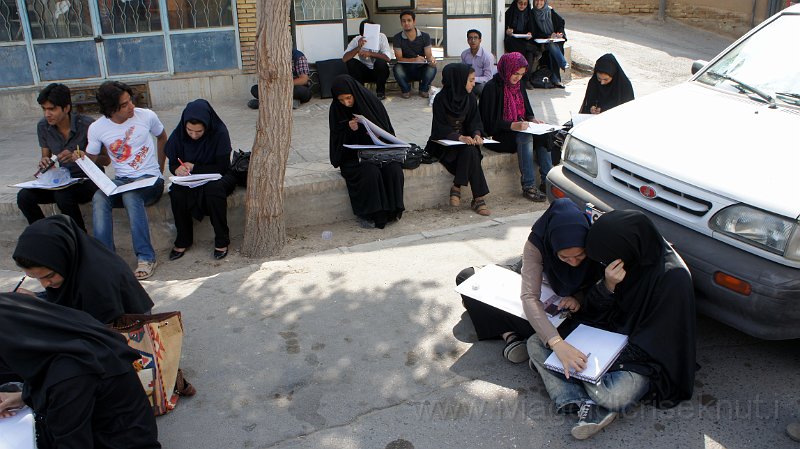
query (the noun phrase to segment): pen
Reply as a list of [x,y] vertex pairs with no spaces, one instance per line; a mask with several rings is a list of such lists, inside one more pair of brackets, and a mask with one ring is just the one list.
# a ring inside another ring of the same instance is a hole
[[12,291],[13,292],[17,292],[17,291],[25,280],[26,280],[27,275],[23,275],[22,277],[15,287]]
[[185,166],[183,161],[179,158],[178,157],[178,161],[182,167],[183,167],[187,170],[187,174],[188,172],[190,175],[190,173],[189,169]]

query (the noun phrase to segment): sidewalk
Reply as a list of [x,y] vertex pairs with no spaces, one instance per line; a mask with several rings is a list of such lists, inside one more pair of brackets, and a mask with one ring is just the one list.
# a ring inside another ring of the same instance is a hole
[[[632,81],[637,97],[673,85],[687,78],[692,60],[710,58],[730,43],[730,39],[688,27],[674,21],[660,22],[649,18],[623,17],[569,13],[566,17],[569,41],[572,51],[573,66],[591,68],[596,58],[607,52],[614,52]],[[286,169],[286,218],[288,227],[335,222],[352,218],[343,179],[328,161],[328,110],[331,100],[315,98],[293,112],[292,146]],[[17,119],[0,122],[0,157],[5,162],[0,169],[0,241],[14,240],[27,223],[15,205],[17,189],[6,186],[26,180],[35,170],[39,152],[35,128],[40,111],[21,111]],[[562,123],[570,119],[570,112],[579,110],[588,78],[574,76],[566,89],[532,90],[528,92],[536,117],[550,123]],[[426,99],[415,96],[406,101],[390,92],[385,104],[398,136],[424,146],[429,134],[431,109]],[[447,176],[438,163],[406,172],[407,209],[411,210],[433,207],[446,203]],[[230,130],[233,148],[250,149],[254,141],[257,111],[247,109],[244,98],[235,102],[215,104],[215,108]],[[485,151],[484,166],[493,195],[519,195],[519,185],[515,156]],[[154,244],[158,247],[168,247],[172,238],[171,213],[167,199],[162,199],[150,211]],[[232,235],[242,233],[243,195],[231,197],[229,211]],[[156,111],[170,134],[179,120],[182,107]],[[126,230],[128,224],[121,211],[117,212],[116,226]],[[116,245],[121,248],[130,248],[128,238],[119,238]],[[198,238],[206,238],[207,226],[202,226]],[[84,215],[89,216],[89,207],[85,207]]]

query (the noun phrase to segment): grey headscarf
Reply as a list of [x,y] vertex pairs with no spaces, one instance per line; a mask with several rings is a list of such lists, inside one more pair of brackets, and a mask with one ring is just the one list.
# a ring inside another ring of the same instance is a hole
[[549,37],[554,31],[551,14],[552,9],[549,5],[549,0],[545,0],[543,7],[541,9],[537,9],[534,4],[533,9],[536,23],[540,30]]

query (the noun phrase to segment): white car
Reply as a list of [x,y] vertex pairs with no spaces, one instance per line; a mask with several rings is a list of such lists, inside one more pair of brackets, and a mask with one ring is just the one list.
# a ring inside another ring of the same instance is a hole
[[734,43],[709,63],[700,60],[692,66],[694,76],[680,85],[628,102],[574,126],[564,144],[564,164],[551,170],[547,177],[549,198],[569,197],[581,205],[589,203],[600,212],[616,209],[637,209],[647,214],[681,255],[691,269],[701,312],[751,335],[766,339],[800,338],[800,190],[796,183],[800,177],[800,4],[781,11]]

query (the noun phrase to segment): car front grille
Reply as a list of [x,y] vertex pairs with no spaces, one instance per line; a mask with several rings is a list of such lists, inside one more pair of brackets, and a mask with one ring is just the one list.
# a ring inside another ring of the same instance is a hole
[[650,199],[650,201],[655,201],[692,215],[700,217],[706,214],[713,207],[711,202],[653,181],[639,174],[615,164],[611,164],[610,174],[614,182],[641,195],[640,190],[641,186],[651,186],[659,192],[655,198]]

